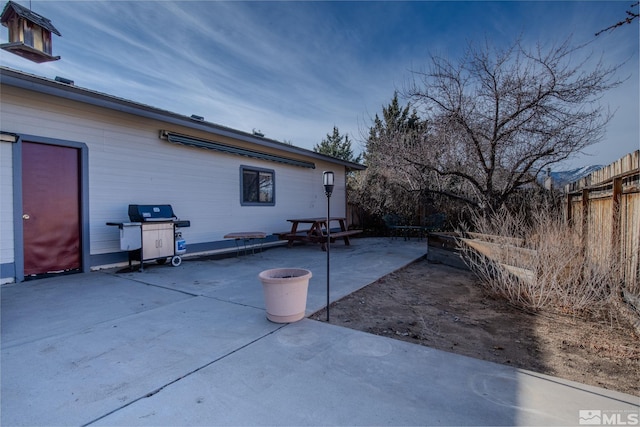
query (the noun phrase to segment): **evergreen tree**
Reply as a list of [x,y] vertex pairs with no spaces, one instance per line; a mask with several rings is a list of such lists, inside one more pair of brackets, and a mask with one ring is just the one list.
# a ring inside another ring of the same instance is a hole
[[375,163],[375,156],[380,150],[384,148],[384,144],[390,139],[398,138],[407,139],[408,136],[417,140],[423,127],[415,110],[410,113],[410,106],[408,103],[403,109],[399,104],[397,91],[395,92],[392,101],[387,107],[383,107],[382,116],[382,121],[376,113],[373,125],[369,131],[369,136],[366,145],[366,151],[364,155],[365,164]]
[[[389,160],[386,148],[389,142],[393,140],[402,140],[405,145],[410,146],[418,144],[426,127],[409,104],[403,107],[399,104],[397,91],[388,106],[382,106],[382,119],[377,113],[369,130],[364,159],[367,169],[358,173],[353,184],[354,191],[349,193],[349,201],[355,205],[374,215],[396,214],[408,217],[414,212],[418,204],[421,193],[419,182],[408,182],[404,180],[405,174],[395,168],[395,162]],[[403,153],[397,153],[401,158]]]
[[348,135],[340,135],[338,128],[334,125],[332,134],[327,134],[326,138],[321,141],[321,143],[317,144],[313,147],[313,150],[318,153],[323,154],[354,163],[360,163],[361,159],[361,154],[354,158],[354,155]]

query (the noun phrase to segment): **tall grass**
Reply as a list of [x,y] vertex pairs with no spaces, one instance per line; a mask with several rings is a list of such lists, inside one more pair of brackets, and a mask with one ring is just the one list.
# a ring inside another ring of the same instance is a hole
[[597,263],[588,260],[578,235],[567,226],[561,214],[549,208],[541,208],[530,214],[527,221],[520,215],[501,210],[490,215],[474,217],[470,227],[478,233],[523,239],[519,245],[512,242],[502,243],[495,239],[490,255],[484,255],[465,244],[461,244],[463,257],[468,265],[479,277],[489,291],[508,300],[512,304],[528,311],[551,310],[573,315],[588,316],[609,316],[612,305],[620,293],[619,263],[607,248]]

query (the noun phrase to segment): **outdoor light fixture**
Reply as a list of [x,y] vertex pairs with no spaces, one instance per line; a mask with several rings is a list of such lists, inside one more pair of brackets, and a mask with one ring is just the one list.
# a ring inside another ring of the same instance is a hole
[[323,174],[323,182],[327,199],[327,218],[326,222],[327,236],[326,244],[327,260],[326,285],[327,291],[327,300],[326,307],[327,321],[328,323],[330,318],[329,314],[330,294],[330,199],[334,186],[334,173],[331,171],[324,171]]
[[334,173],[331,171],[326,171],[324,172],[323,173],[323,183],[325,188],[325,192],[327,196],[329,199],[331,195],[333,190],[334,184]]

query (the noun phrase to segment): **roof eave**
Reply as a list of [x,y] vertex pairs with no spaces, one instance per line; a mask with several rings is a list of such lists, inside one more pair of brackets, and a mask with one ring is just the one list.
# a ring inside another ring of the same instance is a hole
[[100,107],[135,115],[146,118],[158,120],[196,130],[204,131],[215,135],[228,137],[265,147],[274,148],[289,153],[296,154],[344,166],[348,170],[364,170],[366,166],[359,164],[339,159],[278,141],[205,121],[195,120],[190,117],[132,101],[34,75],[22,72],[5,67],[0,67],[1,82],[4,84]]

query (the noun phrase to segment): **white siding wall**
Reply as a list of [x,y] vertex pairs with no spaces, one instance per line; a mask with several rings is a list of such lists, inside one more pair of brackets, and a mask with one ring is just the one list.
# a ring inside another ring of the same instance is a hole
[[[287,230],[290,225],[285,219],[296,217],[324,216],[326,212],[326,200],[322,183],[322,170],[333,170],[336,174],[336,187],[331,201],[333,215],[345,215],[344,170],[342,166],[315,161],[315,170],[173,144],[159,138],[160,129],[193,135],[195,131],[160,122],[8,87],[3,87],[2,130],[84,143],[88,145],[89,169],[90,227],[91,255],[119,251],[119,233],[117,228],[106,226],[107,221],[128,221],[127,204],[171,204],[179,218],[191,220],[191,227],[182,230],[188,244],[222,240],[225,233],[236,231],[264,231],[270,233]],[[275,170],[276,206],[240,206],[240,168],[241,164]],[[2,256],[8,261],[13,250],[4,248],[9,241],[4,233],[6,227],[3,214]],[[5,190],[12,187],[3,180],[2,211],[12,213],[5,205]],[[3,154],[2,177],[8,174]],[[201,132],[201,138],[221,140]]]
[[15,144],[8,142],[0,142],[0,264],[9,263],[14,262],[13,215],[13,181],[12,176],[13,172],[12,161],[12,148]]

